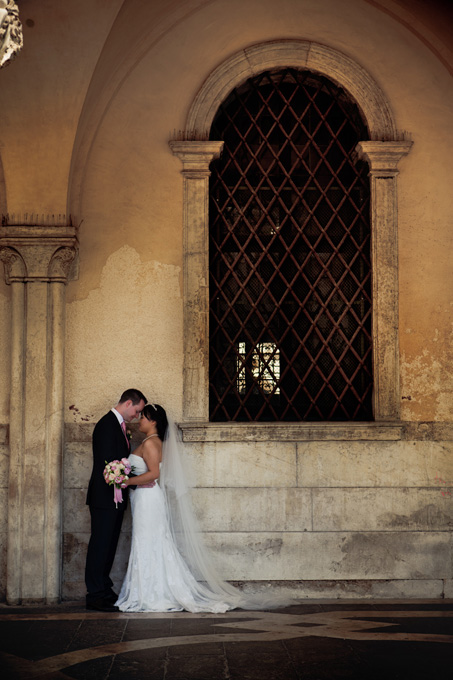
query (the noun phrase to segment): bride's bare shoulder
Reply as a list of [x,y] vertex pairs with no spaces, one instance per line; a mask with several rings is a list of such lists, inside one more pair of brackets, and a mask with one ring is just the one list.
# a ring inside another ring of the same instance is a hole
[[142,450],[142,457],[145,459],[149,457],[160,459],[162,454],[162,442],[158,437],[154,437],[142,442],[141,446]]

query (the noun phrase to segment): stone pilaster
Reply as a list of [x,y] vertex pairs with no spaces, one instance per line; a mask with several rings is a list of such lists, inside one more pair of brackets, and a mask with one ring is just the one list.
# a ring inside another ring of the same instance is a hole
[[209,311],[209,269],[208,256],[209,212],[208,214],[210,164],[213,159],[218,158],[223,147],[223,141],[171,141],[170,146],[172,151],[182,162],[184,206],[183,221],[184,247],[184,383],[183,418],[188,421],[204,421],[209,419],[208,331]]
[[9,226],[0,228],[0,258],[4,263],[6,283],[12,287],[11,304],[11,387],[9,439],[10,453],[8,516],[7,601],[11,604],[34,602],[56,603],[60,598],[61,572],[63,412],[65,287],[77,249],[75,228],[67,226]]
[[359,156],[367,161],[370,169],[371,193],[372,252],[373,290],[373,351],[375,398],[375,417],[377,421],[398,420],[400,416],[399,340],[398,327],[398,247],[397,224],[397,166],[402,157],[408,154],[413,143],[409,141],[366,141],[358,143],[357,148]]

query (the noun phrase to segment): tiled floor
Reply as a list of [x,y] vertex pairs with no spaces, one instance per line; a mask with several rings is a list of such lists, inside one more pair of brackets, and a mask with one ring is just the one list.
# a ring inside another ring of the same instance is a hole
[[267,612],[236,611],[221,615],[179,613],[169,614],[104,614],[85,611],[83,603],[71,603],[53,607],[15,608],[0,605],[0,676],[2,680],[35,678],[46,679],[110,680],[150,678],[160,680],[326,680],[341,678],[367,680],[439,680],[453,677],[453,600],[409,601],[325,601],[310,601],[282,610]]

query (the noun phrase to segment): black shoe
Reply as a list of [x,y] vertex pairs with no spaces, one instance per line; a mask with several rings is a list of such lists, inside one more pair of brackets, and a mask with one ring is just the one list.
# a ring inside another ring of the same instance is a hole
[[115,604],[115,603],[118,599],[118,595],[112,591],[112,593],[108,595],[103,598],[104,600],[110,602],[111,604]]
[[111,601],[105,598],[101,598],[92,602],[86,602],[86,610],[92,610],[104,612],[118,612],[119,608],[113,605]]

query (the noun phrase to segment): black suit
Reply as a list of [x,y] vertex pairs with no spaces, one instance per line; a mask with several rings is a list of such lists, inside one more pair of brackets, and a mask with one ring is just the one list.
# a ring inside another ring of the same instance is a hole
[[123,503],[115,507],[113,486],[108,485],[104,480],[103,473],[106,463],[129,456],[129,447],[116,415],[110,411],[101,418],[94,428],[92,441],[93,447],[93,468],[89,484],[86,503],[90,506],[91,522],[91,537],[88,547],[86,563],[85,578],[87,589],[87,603],[91,603],[98,599],[111,597],[113,593],[112,588],[113,583],[109,576],[115,555],[125,509],[127,503],[128,489],[123,489]]

